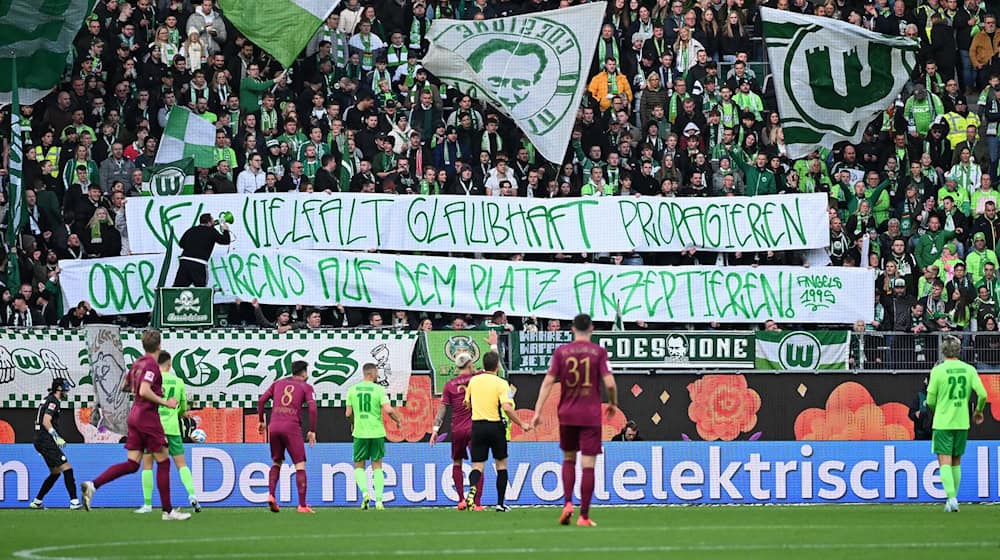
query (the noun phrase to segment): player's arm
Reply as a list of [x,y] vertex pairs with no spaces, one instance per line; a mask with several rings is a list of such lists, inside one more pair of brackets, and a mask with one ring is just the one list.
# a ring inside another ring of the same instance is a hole
[[436,416],[433,423],[432,433],[429,442],[432,447],[435,443],[439,432],[443,424],[448,407],[443,400],[439,404]]
[[526,432],[532,430],[532,423],[523,421],[517,416],[513,400],[510,396],[510,391],[508,383],[503,383],[501,389],[500,395],[497,396],[502,409],[508,418]]
[[142,398],[158,405],[173,409],[177,408],[177,402],[175,398],[168,399],[164,399],[160,396],[154,393],[151,388],[151,381],[149,381],[150,374],[148,372],[140,385],[139,396]]
[[547,373],[539,391],[534,410],[532,425],[537,427],[541,421],[541,412],[545,403],[549,397],[556,380],[556,376],[550,367],[549,373]]
[[317,405],[312,387],[309,387],[306,391],[306,399],[309,417],[309,430],[307,433],[307,439],[309,442],[310,446],[314,446],[316,442],[317,409]]
[[[397,410],[388,402],[383,402],[381,408],[382,413],[386,414],[396,423],[397,429],[401,428],[402,419]],[[434,437],[432,434],[432,441]]]
[[52,423],[52,414],[47,410],[42,418],[42,427],[48,432],[55,442],[57,446],[61,448],[65,446],[66,444],[65,440],[58,434]]
[[354,423],[354,412],[352,404],[353,403],[354,391],[349,391],[346,408],[345,409],[345,417],[347,418],[351,432],[353,433]]
[[982,424],[984,420],[983,412],[987,402],[988,394],[986,389],[978,373],[977,373],[972,376],[972,387],[978,397],[976,409],[974,416],[974,422],[977,424]]
[[185,386],[182,381],[179,388],[179,394],[177,407],[177,411],[179,416],[184,416],[188,409],[188,405]]
[[934,375],[933,371],[932,371],[928,385],[926,404],[929,410],[933,411],[936,407],[938,394],[938,376]]
[[606,372],[603,376],[604,385],[608,395],[608,400],[609,406],[607,410],[607,414],[608,418],[613,417],[615,412],[618,408],[618,399],[616,382],[610,369],[605,366]]
[[266,404],[273,396],[274,385],[272,383],[261,396],[258,402],[258,433],[263,434],[265,430],[264,408]]

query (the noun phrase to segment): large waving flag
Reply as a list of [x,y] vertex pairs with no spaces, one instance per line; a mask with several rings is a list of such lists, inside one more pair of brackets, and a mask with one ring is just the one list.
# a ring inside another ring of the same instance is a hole
[[[22,181],[23,165],[23,134],[20,117],[18,82],[16,58],[10,59],[11,81],[11,147],[9,153],[8,216],[5,240],[8,250],[20,246],[19,240],[20,232],[23,226],[24,209]],[[7,273],[6,284],[12,291],[21,285],[18,256],[8,252]]]
[[878,114],[890,107],[904,87],[914,67],[919,44],[907,38],[880,34],[836,19],[803,15],[761,7],[764,40],[768,53],[788,157],[801,158],[820,146],[829,148],[838,141],[860,142],[865,126]]
[[328,16],[338,5],[340,0],[218,0],[224,15],[242,34],[271,55],[286,68],[290,67]]
[[18,58],[19,73],[16,82],[19,88],[20,103],[33,104],[49,93],[59,82],[67,63],[68,56],[72,49],[72,42],[97,0],[65,0],[51,1],[29,0],[2,0],[0,4],[0,106],[10,103],[12,87],[15,83],[13,76],[13,58]]
[[606,2],[595,2],[578,6],[531,14],[478,21],[439,19],[433,22],[429,31],[430,47],[422,62],[427,69],[444,82],[486,101],[517,123],[541,154],[549,161],[561,162],[569,142],[578,107],[587,84],[588,73],[606,8]]
[[193,158],[195,167],[212,168],[218,163],[214,157],[216,127],[207,120],[196,115],[185,107],[175,106],[170,112],[161,139],[154,164],[164,164],[176,162],[185,158]]

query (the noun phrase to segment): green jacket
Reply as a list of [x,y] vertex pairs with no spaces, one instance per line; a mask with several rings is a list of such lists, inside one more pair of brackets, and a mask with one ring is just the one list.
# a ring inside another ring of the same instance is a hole
[[774,194],[777,192],[776,180],[773,172],[766,168],[760,170],[754,165],[747,164],[742,158],[738,158],[734,161],[744,173],[745,190],[744,195],[748,196],[752,196]]
[[934,263],[940,256],[944,246],[946,244],[955,238],[955,233],[941,230],[935,233],[929,231],[920,237],[917,243],[914,255],[918,265],[922,269]]
[[274,80],[263,81],[245,76],[240,83],[240,110],[245,113],[250,112],[256,112],[260,110],[261,100],[264,94],[274,86]]
[[981,252],[972,249],[966,256],[965,261],[968,272],[972,279],[974,284],[978,284],[984,277],[984,265],[988,262],[993,263],[995,267],[1000,268],[996,254],[993,250],[985,249]]

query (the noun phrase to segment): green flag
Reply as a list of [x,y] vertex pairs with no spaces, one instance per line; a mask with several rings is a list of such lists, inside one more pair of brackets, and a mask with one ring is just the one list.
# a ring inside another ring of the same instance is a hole
[[763,34],[771,69],[787,154],[790,159],[802,158],[819,147],[831,148],[834,143],[847,140],[853,143],[859,142],[868,123],[891,106],[911,75],[920,45],[910,38],[879,34],[841,20],[806,15],[762,7],[761,12]]
[[842,371],[847,369],[850,346],[848,330],[841,331],[760,331],[756,332],[755,367],[759,370],[788,371]]
[[214,154],[216,131],[215,126],[207,120],[194,114],[188,108],[176,106],[170,110],[155,159],[155,164],[166,164],[188,158],[193,158],[195,167],[208,168],[215,167],[217,163]]
[[185,158],[175,162],[149,166],[143,169],[143,177],[142,186],[144,196],[160,196],[189,195],[194,194],[194,173],[195,169],[194,158]]
[[[219,4],[226,18],[244,35],[257,45],[270,54],[285,68],[289,68],[333,10],[338,6],[340,0],[269,0],[265,2],[258,0],[220,0]],[[393,9],[403,9],[397,6]]]
[[[0,106],[11,102],[14,83],[20,88],[20,101],[28,105],[34,104],[45,96],[59,83],[73,49],[73,40],[97,0],[0,0]],[[21,69],[19,76],[14,69],[15,56]]]
[[7,277],[6,284],[12,292],[18,288],[20,282],[19,257],[9,251],[20,246],[19,239],[21,230],[23,226],[23,212],[22,163],[23,140],[20,117],[20,110],[16,58],[10,58],[11,72],[11,146],[9,154],[8,214],[7,218],[6,243],[8,250]]

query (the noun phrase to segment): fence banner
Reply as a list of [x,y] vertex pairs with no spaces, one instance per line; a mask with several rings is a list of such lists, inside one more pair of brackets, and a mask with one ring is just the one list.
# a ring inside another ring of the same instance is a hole
[[455,364],[456,357],[460,353],[467,353],[472,356],[476,369],[482,369],[482,358],[490,349],[487,339],[489,331],[483,330],[453,331],[449,330],[424,332],[422,336],[424,347],[429,364],[433,374],[433,389],[435,394],[440,394],[448,381],[458,375],[458,369]]
[[[648,442],[606,442],[595,468],[594,505],[918,503],[941,502],[945,497],[939,478],[939,466],[927,442],[732,442],[726,443]],[[267,444],[187,445],[186,454],[200,503],[209,507],[265,507],[270,453]],[[386,444],[385,469],[385,503],[390,506],[453,506],[457,498],[451,476],[452,462],[447,444],[429,448],[425,443]],[[563,497],[560,479],[561,453],[555,443],[511,443],[509,462],[510,482],[506,490],[506,503],[516,506],[561,506]],[[308,502],[314,506],[357,507],[361,498],[354,480],[351,443],[321,444],[307,450]],[[6,445],[0,461],[0,508],[26,508],[48,471],[30,444]],[[1000,441],[971,441],[963,460],[963,476],[957,498],[963,502],[995,502],[1000,500]],[[117,459],[108,456],[110,446],[99,444],[70,445],[64,450],[80,480],[89,479]],[[124,477],[101,488],[96,507],[132,508],[141,504],[139,477]],[[284,505],[292,505],[296,498],[293,466],[282,468],[276,499]],[[53,491],[45,504],[58,509],[69,505],[65,492]],[[484,503],[496,503],[495,485],[486,484]],[[181,484],[172,484],[174,501],[186,500]]]
[[132,403],[130,396],[121,390],[128,371],[119,327],[110,325],[88,325],[85,329],[88,355],[92,370],[93,393],[100,417],[97,427],[121,434],[127,433],[127,419]]
[[0,408],[33,408],[38,406],[47,395],[53,379],[62,377],[69,380],[71,389],[68,401],[75,403],[85,403],[91,400],[89,388],[82,390],[80,386],[91,382],[84,332],[52,328],[25,329],[21,328],[1,328],[0,333]]
[[756,369],[763,370],[818,371],[844,371],[848,369],[848,360],[850,347],[849,332],[845,331],[815,331],[811,332],[795,331],[759,331],[756,335]]
[[[315,249],[513,253],[680,251],[691,247],[718,252],[743,252],[821,248],[830,245],[827,223],[814,217],[826,214],[827,198],[822,194],[713,198],[610,197],[600,198],[542,199],[449,196],[394,196],[363,194],[280,194],[153,197],[131,200],[126,209],[131,249],[135,254],[164,253],[172,229],[177,239],[205,213],[232,211],[237,218],[231,229],[233,250]],[[217,248],[217,256],[227,249]]]
[[[298,330],[280,334],[273,330],[210,329],[206,330],[163,330],[162,347],[173,354],[173,371],[185,382],[188,398],[199,406],[254,408],[263,391],[274,381],[290,374],[292,361],[305,360],[310,364],[309,382],[314,386],[317,401],[320,406],[345,406],[348,389],[362,380],[362,365],[375,362],[379,370],[378,383],[384,386],[391,402],[404,403],[411,372],[411,359],[417,336],[416,332],[388,331]],[[141,330],[128,330],[121,336],[128,365],[141,355]]]
[[[483,315],[502,309],[511,315],[569,319],[584,311],[598,321],[612,321],[619,306],[624,320],[664,323],[761,323],[769,319],[799,323],[841,323],[873,320],[874,308],[871,270],[837,267],[665,267],[546,263],[327,251],[249,251],[214,256],[209,265],[209,282],[219,296],[271,304],[333,305]],[[67,302],[86,300],[101,314],[142,313],[151,310],[161,258],[151,255],[89,260],[60,261],[63,292]]]
[[[754,336],[752,332],[729,331],[709,332],[685,331],[628,331],[624,332],[595,332],[591,340],[608,350],[612,368],[677,369],[688,371],[701,368],[724,369],[745,369],[754,367]],[[551,356],[556,347],[572,340],[572,332],[517,332],[512,341],[514,371],[547,371]]]

